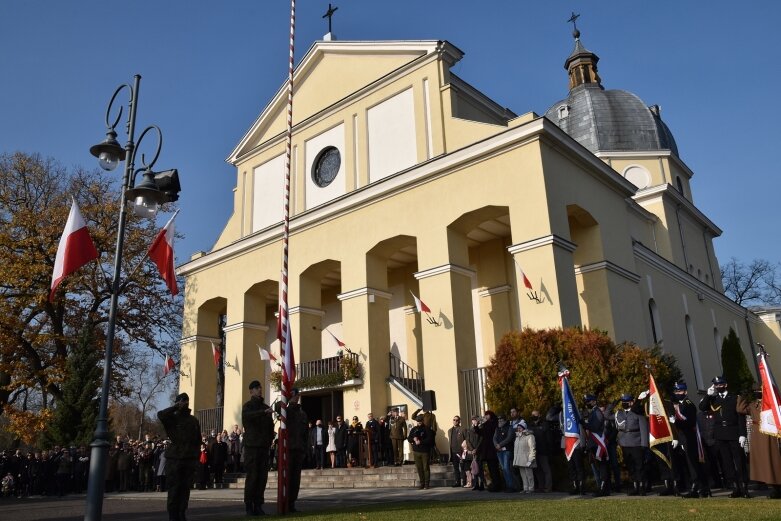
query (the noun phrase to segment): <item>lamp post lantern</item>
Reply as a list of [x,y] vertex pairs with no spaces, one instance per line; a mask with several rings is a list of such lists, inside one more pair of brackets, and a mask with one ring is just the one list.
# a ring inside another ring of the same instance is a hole
[[[99,521],[102,517],[102,511],[109,446],[108,415],[108,404],[117,308],[121,284],[120,278],[127,213],[127,201],[131,200],[137,215],[153,218],[161,204],[177,200],[180,189],[178,173],[175,169],[156,174],[152,169],[160,153],[162,142],[162,133],[158,127],[150,126],[144,129],[136,144],[134,140],[137,106],[141,75],[135,75],[133,85],[123,84],[116,89],[108,105],[106,116],[107,133],[104,141],[90,148],[90,153],[97,158],[102,169],[109,171],[114,170],[122,160],[126,162],[121,189],[119,222],[115,252],[110,304],[107,329],[102,384],[97,422],[91,449],[85,521]],[[120,106],[116,118],[111,122],[111,108],[118,95],[125,89],[130,91],[129,110],[127,125],[127,141],[123,149],[116,140],[117,134],[115,129],[121,118],[124,106]],[[141,160],[143,168],[135,171],[136,152],[146,134],[153,130],[158,134],[157,149],[151,161],[147,163],[142,153]],[[142,169],[144,174],[142,183],[135,187],[135,177]],[[162,178],[160,183],[156,181],[158,174]]]

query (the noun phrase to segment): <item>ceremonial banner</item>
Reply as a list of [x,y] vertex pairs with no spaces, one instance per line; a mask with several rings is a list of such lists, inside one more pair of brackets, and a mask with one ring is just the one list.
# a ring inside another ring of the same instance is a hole
[[759,369],[762,385],[762,398],[759,430],[764,434],[777,437],[781,437],[781,394],[768,365],[764,351],[763,349],[759,355]]
[[672,431],[664,405],[655,383],[653,375],[649,373],[649,401],[648,406],[649,428],[649,444],[652,451],[669,467],[671,467],[671,462],[655,445],[673,441]]
[[574,451],[580,445],[580,416],[568,382],[569,371],[565,371],[559,374],[559,382],[562,392],[562,405],[564,445],[565,455],[569,461]]

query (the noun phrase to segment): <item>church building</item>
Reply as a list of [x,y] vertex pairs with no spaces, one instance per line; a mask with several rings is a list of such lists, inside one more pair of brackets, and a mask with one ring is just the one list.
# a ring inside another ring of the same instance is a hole
[[[692,201],[692,170],[686,165],[658,106],[649,106],[631,92],[606,89],[597,69],[598,56],[585,48],[577,31],[573,50],[565,62],[570,92],[541,115],[530,112],[519,115],[492,100],[451,71],[464,52],[448,41],[316,41],[295,68],[291,184],[289,297],[293,345],[304,406],[311,418],[380,416],[393,406],[421,408],[426,391],[434,391],[438,414],[473,414],[485,409],[485,370],[502,335],[511,329],[579,326],[604,330],[617,342],[630,341],[649,347],[655,344],[675,356],[692,391],[707,389],[713,376],[722,373],[720,347],[730,328],[735,330],[751,366],[754,342],[766,343],[770,352],[779,352],[779,317],[773,312],[758,316],[725,297],[712,241],[722,232]],[[203,424],[223,428],[238,424],[249,381],[261,380],[268,403],[278,396],[276,321],[281,258],[287,96],[284,84],[231,152],[228,161],[235,166],[234,210],[211,252],[199,252],[177,269],[186,284],[181,354],[180,392],[187,392]]]

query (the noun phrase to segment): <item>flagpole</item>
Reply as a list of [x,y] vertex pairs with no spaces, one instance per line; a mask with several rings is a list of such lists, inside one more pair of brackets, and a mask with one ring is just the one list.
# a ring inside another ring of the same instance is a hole
[[283,244],[282,267],[279,289],[279,308],[280,354],[283,361],[281,386],[278,472],[277,510],[279,514],[288,514],[288,498],[290,482],[289,458],[290,454],[287,425],[287,405],[291,394],[292,386],[289,363],[292,354],[287,351],[292,348],[291,335],[288,312],[288,272],[290,199],[292,132],[294,53],[295,19],[295,0],[291,0],[289,47],[289,53],[287,121],[287,130],[285,164],[285,176],[283,210],[284,215],[283,228]]

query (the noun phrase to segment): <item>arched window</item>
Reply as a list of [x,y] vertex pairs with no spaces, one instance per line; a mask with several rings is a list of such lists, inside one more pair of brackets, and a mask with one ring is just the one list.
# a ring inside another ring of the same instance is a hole
[[680,194],[685,196],[683,185],[680,177],[678,176],[676,176],[676,182],[677,190],[678,190]]
[[661,322],[657,306],[654,299],[649,299],[649,310],[651,322],[651,327],[653,336],[653,340],[656,345],[661,345],[663,341],[661,326]]
[[697,346],[693,325],[690,316],[686,314],[685,321],[685,325],[691,358],[697,386],[698,389],[704,389],[702,373],[700,363],[700,358]]

